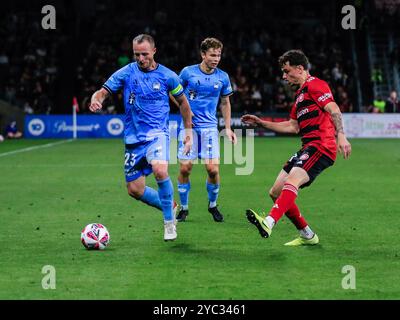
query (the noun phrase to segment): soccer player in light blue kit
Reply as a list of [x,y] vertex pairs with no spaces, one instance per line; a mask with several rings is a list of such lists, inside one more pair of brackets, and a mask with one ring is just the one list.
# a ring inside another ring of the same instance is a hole
[[207,174],[206,187],[209,202],[208,209],[216,222],[221,222],[225,219],[217,207],[217,200],[220,187],[219,162],[219,139],[217,113],[217,108],[219,104],[224,118],[226,135],[232,143],[236,143],[237,139],[235,134],[231,129],[231,106],[229,96],[233,93],[228,74],[217,67],[221,59],[223,45],[217,38],[206,38],[201,42],[200,51],[202,60],[200,64],[184,67],[179,76],[193,114],[192,118],[193,126],[193,145],[191,151],[187,156],[184,152],[184,130],[180,131],[178,157],[180,161],[180,170],[178,178],[178,188],[181,205],[181,209],[176,217],[178,221],[184,221],[189,213],[189,193],[191,186],[189,178],[194,160],[198,157],[204,161]]
[[[90,110],[95,113],[102,108],[102,104],[108,96],[122,89],[124,94],[125,116],[125,129],[124,133],[125,151],[125,175],[128,193],[132,197],[158,209],[162,210],[164,218],[164,241],[175,240],[177,236],[173,197],[174,191],[168,172],[169,150],[169,93],[173,96],[179,105],[185,128],[185,144],[183,154],[189,153],[192,144],[191,129],[191,111],[186,97],[183,93],[183,89],[176,74],[162,65],[155,62],[154,57],[156,50],[154,40],[150,35],[142,34],[133,39],[133,51],[136,62],[131,63],[117,71],[105,82],[102,88],[94,93],[91,100]],[[158,191],[146,186],[145,179],[152,171],[158,184]]]

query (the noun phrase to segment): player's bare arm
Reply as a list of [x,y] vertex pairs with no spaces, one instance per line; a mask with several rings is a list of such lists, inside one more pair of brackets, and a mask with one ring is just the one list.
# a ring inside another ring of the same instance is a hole
[[179,103],[177,101],[171,93],[169,93],[169,98],[175,106],[179,107]]
[[297,120],[291,119],[287,121],[279,122],[277,122],[265,121],[254,115],[249,115],[247,114],[241,117],[241,121],[246,124],[263,127],[270,130],[280,133],[292,133],[296,134],[299,132],[299,128]]
[[193,139],[191,130],[192,128],[192,112],[186,96],[183,94],[175,98],[175,102],[176,101],[180,110],[182,116],[185,129],[185,147],[184,151],[186,155],[190,152],[192,144],[193,144]]
[[109,93],[106,89],[102,88],[101,89],[97,91],[92,95],[90,104],[89,109],[92,112],[96,112],[102,109],[102,104],[107,98],[110,94]]
[[348,141],[345,135],[344,130],[342,115],[342,114],[338,106],[335,102],[330,102],[325,106],[325,110],[329,112],[331,114],[332,120],[335,126],[337,134],[337,140],[339,151],[342,155],[343,155],[344,159],[348,159],[351,153],[351,145]]
[[235,144],[237,143],[237,138],[235,134],[231,129],[231,106],[229,96],[225,97],[221,97],[221,101],[220,106],[223,117],[224,118],[226,135],[231,142]]
[[[169,97],[173,104],[176,105],[179,109],[179,104],[175,98],[175,97],[171,95],[173,94],[169,94]],[[194,115],[193,112],[191,110],[191,116],[193,119]],[[192,122],[191,126],[192,124],[192,128],[194,126]]]

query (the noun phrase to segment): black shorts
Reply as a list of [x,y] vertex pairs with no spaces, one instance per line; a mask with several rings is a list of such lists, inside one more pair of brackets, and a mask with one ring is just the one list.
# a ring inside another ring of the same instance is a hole
[[288,173],[294,167],[298,167],[304,169],[307,173],[310,179],[307,183],[306,183],[299,187],[302,188],[309,186],[322,171],[334,164],[333,160],[313,146],[309,146],[302,149],[295,153],[286,163],[283,167],[283,170]]

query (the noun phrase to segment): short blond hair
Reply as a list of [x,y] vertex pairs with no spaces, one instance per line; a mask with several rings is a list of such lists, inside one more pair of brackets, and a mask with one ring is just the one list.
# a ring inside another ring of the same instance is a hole
[[143,43],[145,41],[149,42],[152,46],[153,47],[155,47],[155,43],[154,39],[151,35],[145,34],[141,34],[137,36],[132,40],[133,44],[135,42],[139,44]]
[[223,45],[221,41],[215,38],[210,37],[205,39],[201,42],[200,48],[201,52],[207,52],[209,48],[218,49],[223,49]]

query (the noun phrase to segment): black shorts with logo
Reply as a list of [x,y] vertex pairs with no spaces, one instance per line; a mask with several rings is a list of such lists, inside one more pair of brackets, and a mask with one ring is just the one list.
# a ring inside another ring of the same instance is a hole
[[306,183],[299,187],[302,188],[309,186],[322,171],[334,164],[333,160],[313,146],[309,146],[300,150],[293,155],[286,163],[283,167],[283,170],[288,173],[294,167],[300,167],[306,171],[310,179],[307,183]]

